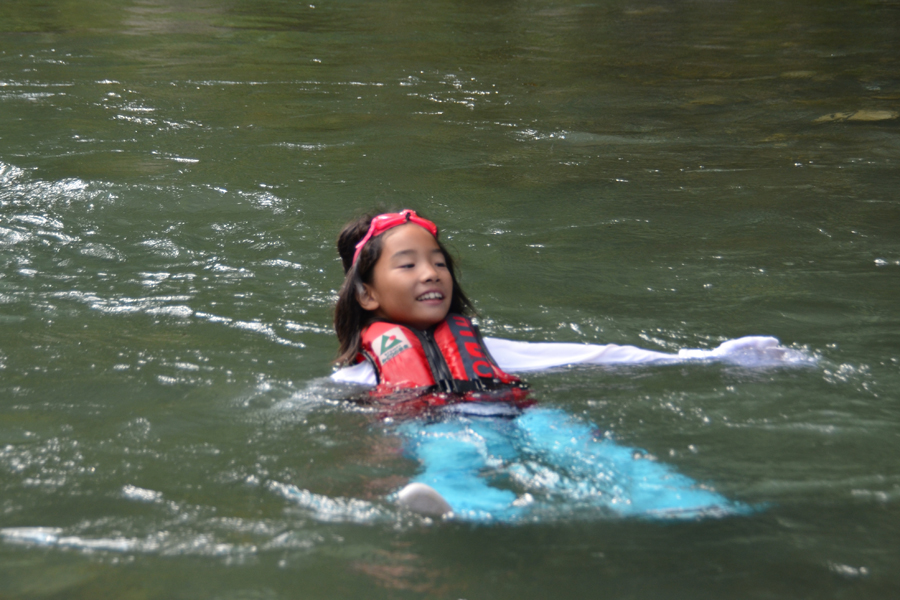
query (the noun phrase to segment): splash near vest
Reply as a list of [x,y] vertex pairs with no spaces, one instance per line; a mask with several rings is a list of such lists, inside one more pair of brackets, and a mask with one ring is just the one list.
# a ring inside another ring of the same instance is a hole
[[451,314],[431,330],[421,331],[391,322],[381,321],[374,322],[363,331],[361,360],[369,360],[374,367],[379,384],[371,394],[372,399],[390,404],[405,403],[407,408],[424,408],[464,401],[501,401],[519,404],[525,401],[528,387],[516,377],[506,373],[497,365],[485,346],[479,331],[469,318],[456,314]]

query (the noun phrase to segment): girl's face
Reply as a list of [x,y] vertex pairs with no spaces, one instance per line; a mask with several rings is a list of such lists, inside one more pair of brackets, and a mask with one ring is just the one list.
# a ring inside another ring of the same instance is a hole
[[374,267],[372,283],[365,285],[365,293],[359,296],[358,300],[363,309],[374,312],[377,317],[423,330],[427,329],[443,320],[449,311],[453,289],[453,281],[446,264],[444,255],[433,236],[423,228],[413,223],[398,226],[383,234],[381,255]]

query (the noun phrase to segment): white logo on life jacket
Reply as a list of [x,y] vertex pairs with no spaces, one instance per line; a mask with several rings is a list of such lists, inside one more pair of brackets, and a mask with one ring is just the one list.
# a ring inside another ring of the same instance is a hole
[[402,331],[398,326],[387,331],[376,339],[373,344],[373,350],[377,355],[380,363],[383,365],[404,351],[412,347],[410,343]]

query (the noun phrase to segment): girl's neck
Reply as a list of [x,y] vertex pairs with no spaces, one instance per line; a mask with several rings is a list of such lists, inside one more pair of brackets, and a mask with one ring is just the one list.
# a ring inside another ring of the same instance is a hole
[[411,324],[380,317],[375,317],[369,320],[365,327],[367,327],[376,322],[383,322],[398,325],[413,330],[424,332],[430,331],[434,329],[442,322],[446,320],[446,316],[441,321],[424,329],[415,326]]

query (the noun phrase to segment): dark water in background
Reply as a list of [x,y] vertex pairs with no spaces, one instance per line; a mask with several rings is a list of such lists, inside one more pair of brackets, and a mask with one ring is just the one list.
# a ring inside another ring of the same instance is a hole
[[[0,4],[0,529],[0,598],[329,598],[340,597],[889,598],[899,590],[900,451],[900,202],[897,197],[900,150],[900,6],[895,2],[373,2],[22,0]],[[769,507],[750,517],[675,524],[604,518],[504,527],[423,524],[394,511],[382,498],[416,470],[370,416],[336,402],[341,392],[323,382],[336,348],[329,311],[342,275],[332,245],[337,231],[356,211],[377,205],[415,207],[436,220],[459,257],[466,291],[477,300],[486,333],[518,339],[629,343],[653,349],[712,347],[728,337],[764,333],[822,357],[815,368],[751,370],[712,364],[558,371],[529,377],[541,402],[578,414],[736,500]],[[279,485],[309,490],[306,506],[285,499]]]

